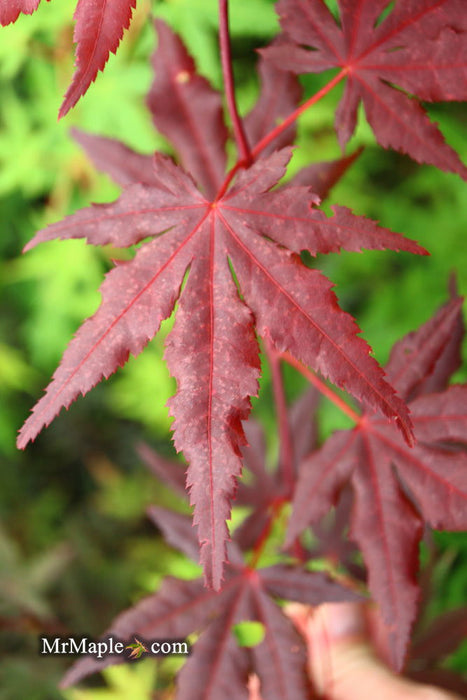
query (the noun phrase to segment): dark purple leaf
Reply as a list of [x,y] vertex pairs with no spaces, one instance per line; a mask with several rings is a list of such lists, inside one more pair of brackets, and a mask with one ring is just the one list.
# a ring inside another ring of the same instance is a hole
[[349,168],[362,153],[363,149],[362,147],[350,155],[334,160],[315,163],[302,169],[290,180],[289,184],[296,186],[310,186],[312,190],[322,201],[328,197],[330,191],[345,174]]
[[250,667],[250,659],[247,649],[238,646],[232,629],[234,624],[247,618],[249,611],[243,587],[239,587],[229,601],[229,605],[224,611],[209,627],[202,635],[196,645],[196,651],[188,660],[180,673],[177,685],[177,700],[218,700],[222,698],[231,698],[248,700],[247,684]]
[[0,25],[4,26],[16,21],[20,13],[31,14],[36,10],[41,0],[1,0],[0,5]]
[[109,2],[105,0],[79,0],[74,15],[75,22],[74,41],[76,45],[76,70],[71,84],[67,91],[58,116],[63,117],[76,103],[95,79],[99,70],[103,70],[111,52],[115,53],[122,37],[124,30],[128,28],[132,17],[132,12],[136,5],[136,0],[113,0]]
[[[290,72],[282,70],[260,56],[258,64],[258,70],[261,86],[259,97],[252,111],[246,116],[244,124],[250,147],[253,148],[265,136],[286,118],[297,106],[301,97],[302,89],[296,77]],[[291,145],[295,138],[296,126],[293,124],[285,129],[275,141],[262,151],[263,157],[269,155],[275,150]]]
[[[414,95],[425,101],[464,100],[467,92],[467,43],[462,33],[466,27],[465,14],[457,0],[414,0],[410,3],[396,2],[392,11],[379,25],[374,24],[388,3],[380,0],[359,0],[358,4],[344,0],[339,1],[341,27],[337,24],[331,12],[322,0],[281,0],[277,7],[283,29],[290,42],[262,50],[264,55],[281,68],[298,73],[314,73],[333,68],[346,69],[346,86],[336,117],[336,127],[341,145],[345,145],[355,130],[359,103],[363,102],[367,119],[381,145],[406,153],[419,162],[430,163],[443,170],[454,172],[467,179],[467,170],[454,150],[445,143],[443,136]],[[303,46],[313,48],[306,51]]]
[[152,114],[154,125],[174,146],[180,159],[181,164],[193,177],[208,197],[214,197],[221,185],[225,175],[227,130],[224,124],[221,95],[212,88],[206,79],[198,74],[193,60],[179,37],[161,20],[155,21],[158,38],[158,47],[153,57],[153,66],[156,76],[149,93],[147,103]]
[[361,596],[333,581],[327,575],[317,572],[311,572],[295,566],[288,566],[279,564],[268,568],[262,569],[260,573],[263,584],[272,595],[287,600],[295,601],[314,606],[320,605],[325,600],[329,602],[356,601],[361,600]]
[[[207,580],[217,589],[221,583],[227,535],[226,523],[241,467],[241,449],[247,442],[241,425],[250,412],[250,397],[256,394],[260,367],[256,334],[270,338],[278,351],[288,351],[370,406],[397,420],[409,441],[411,429],[406,407],[386,382],[352,318],[340,309],[330,283],[322,274],[303,265],[295,253],[304,247],[314,253],[341,249],[359,250],[362,246],[424,252],[416,244],[342,208],[329,218],[314,210],[309,195],[300,188],[267,192],[283,175],[291,152],[287,148],[241,172],[234,184],[218,202],[210,203],[196,188],[192,179],[166,156],[154,156],[154,186],[131,184],[114,204],[91,206],[38,233],[26,248],[51,239],[83,238],[95,245],[131,246],[149,237],[130,262],[120,264],[108,274],[102,288],[103,303],[93,317],[85,322],[67,349],[51,384],[21,431],[18,444],[22,448],[62,409],[143,349],[179,301],[175,325],[167,341],[166,359],[179,388],[169,403],[173,421],[175,448],[183,451],[189,464],[187,477]],[[241,298],[229,266],[231,262],[242,293]]]
[[[228,594],[233,594],[230,588],[219,594],[206,589],[200,579],[192,581],[183,581],[173,578],[166,578],[159,592],[143,599],[132,608],[120,614],[102,637],[112,636],[125,641],[135,636],[150,640],[177,638],[186,638],[191,632],[201,630],[214,614],[219,612]],[[61,686],[66,688],[87,676],[111,665],[121,663],[126,660],[120,656],[111,656],[100,659],[93,657],[84,657],[72,666],[63,678]]]
[[[330,506],[336,503],[338,495],[349,480],[354,492],[350,537],[359,544],[367,567],[370,591],[380,606],[388,631],[392,662],[396,668],[401,668],[406,650],[410,629],[416,613],[417,591],[418,547],[425,522],[436,528],[463,530],[467,527],[467,487],[466,483],[467,453],[459,448],[461,443],[465,444],[467,432],[467,386],[453,386],[442,393],[421,396],[410,404],[418,444],[409,448],[392,425],[375,416],[364,415],[359,425],[351,431],[335,433],[320,450],[303,461],[296,490],[288,537],[289,545],[305,527],[319,520]],[[418,330],[405,338],[396,345],[389,364],[394,384],[404,395],[430,376],[443,349],[443,344],[436,341],[437,334],[447,343],[451,333],[457,328],[461,300],[452,300]],[[457,446],[456,451],[448,447],[453,444]]]
[[189,558],[196,562],[199,554],[198,539],[190,517],[161,507],[151,506],[147,512],[149,517],[159,529],[163,532],[165,540],[172,546],[182,552]]
[[138,454],[148,467],[159,479],[165,483],[176,493],[183,498],[187,497],[185,485],[186,480],[185,471],[186,466],[175,460],[169,460],[162,457],[145,443],[140,443],[137,448]]
[[264,625],[265,637],[263,641],[252,649],[255,671],[259,677],[261,696],[270,700],[305,700],[309,698],[310,693],[305,672],[306,655],[303,641],[291,623],[272,600],[260,590],[254,588],[251,592],[254,618]]
[[152,156],[145,155],[137,153],[117,140],[94,135],[72,128],[71,134],[84,150],[89,158],[97,169],[109,175],[118,185],[125,186],[135,183],[139,183],[147,185],[157,184]]

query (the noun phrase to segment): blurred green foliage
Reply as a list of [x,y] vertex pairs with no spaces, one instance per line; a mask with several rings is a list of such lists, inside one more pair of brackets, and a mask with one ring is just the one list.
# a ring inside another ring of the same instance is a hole
[[70,689],[63,693],[63,697],[67,700],[127,700],[131,698],[138,700],[150,700],[154,698],[153,691],[156,681],[156,666],[151,660],[144,660],[135,665],[120,665],[109,668],[102,672],[108,686],[107,688],[90,690]]
[[[57,111],[72,74],[72,19],[68,0],[41,3],[37,12],[0,31],[0,451],[2,488],[0,494],[0,646],[4,657],[0,673],[0,700],[13,698],[87,700],[97,698],[152,697],[151,688],[170,686],[170,661],[156,675],[152,663],[108,669],[105,690],[59,692],[56,685],[68,662],[54,657],[40,658],[37,653],[38,633],[99,635],[118,612],[155,588],[166,573],[188,578],[199,575],[199,569],[163,543],[143,515],[150,503],[171,504],[171,495],[143,468],[134,445],[144,437],[165,455],[173,455],[170,439],[170,421],[165,403],[175,388],[163,361],[163,341],[171,321],[144,353],[60,416],[23,455],[15,450],[15,434],[48,381],[74,331],[99,303],[98,286],[111,264],[112,251],[97,251],[79,241],[46,243],[22,257],[21,249],[37,229],[93,201],[106,202],[118,195],[118,187],[94,171],[68,133],[71,126],[118,138],[143,153],[170,147],[153,129],[144,101],[152,77],[149,58],[156,41],[149,13],[151,9],[184,37],[202,72],[220,89],[222,84],[217,45],[217,0],[139,0],[137,14],[116,56],[67,118],[57,124]],[[456,272],[460,292],[467,293],[467,201],[461,180],[377,147],[363,117],[349,149],[364,145],[365,151],[324,205],[343,204],[421,242],[431,253],[430,259],[386,252],[322,256],[315,262],[334,282],[343,307],[357,318],[378,359],[384,362],[394,341],[426,320],[446,297],[449,274]],[[253,105],[258,89],[254,49],[270,42],[278,27],[273,0],[252,0],[231,5],[232,44],[240,110],[244,113]],[[339,89],[303,116],[290,173],[311,162],[340,156],[332,125]],[[436,574],[436,595],[431,606],[432,614],[464,604],[467,587],[467,543],[464,535],[441,534],[437,539],[444,556]],[[465,106],[445,105],[429,107],[450,142],[466,160]],[[268,367],[264,369],[260,398],[254,400],[255,412],[267,430],[271,464],[278,448]],[[321,402],[321,438],[347,422],[332,405]],[[301,392],[304,382],[291,368],[284,368],[289,399]],[[311,95],[328,80],[326,75],[303,77],[304,95]],[[467,667],[465,648],[457,657],[458,668]],[[466,380],[465,368],[455,379]]]

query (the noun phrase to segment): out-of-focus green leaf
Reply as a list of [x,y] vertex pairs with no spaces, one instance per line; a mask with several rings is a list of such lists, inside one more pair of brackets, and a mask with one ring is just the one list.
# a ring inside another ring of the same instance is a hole
[[255,621],[244,621],[236,624],[233,628],[233,632],[240,647],[255,647],[263,641],[265,634],[265,628],[262,623]]
[[136,664],[129,666],[124,664],[113,666],[103,670],[103,675],[108,686],[106,689],[92,689],[88,690],[70,689],[63,691],[63,697],[67,700],[129,700],[129,698],[136,700],[150,700],[154,697],[153,690],[156,680],[156,665],[152,659],[145,659]]

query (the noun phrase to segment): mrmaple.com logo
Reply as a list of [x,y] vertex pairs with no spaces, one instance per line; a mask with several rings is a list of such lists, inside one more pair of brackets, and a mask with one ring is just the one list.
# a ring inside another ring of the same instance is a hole
[[141,641],[135,638],[130,642],[110,637],[96,641],[90,639],[86,637],[56,637],[44,636],[39,638],[39,654],[44,655],[90,655],[100,659],[112,655],[124,655],[130,659],[139,659],[144,653],[155,656],[190,655],[190,645],[184,640],[177,639]]

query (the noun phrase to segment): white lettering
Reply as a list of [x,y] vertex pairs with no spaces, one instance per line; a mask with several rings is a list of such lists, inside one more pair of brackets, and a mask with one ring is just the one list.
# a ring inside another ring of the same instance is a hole
[[173,642],[172,645],[172,653],[175,654],[181,654],[188,655],[189,651],[187,642]]
[[59,650],[59,646],[60,638],[54,638],[52,645],[48,642],[50,641],[45,638],[41,638],[42,646],[40,652],[42,654],[56,654],[60,653]]
[[108,644],[105,642],[103,642],[102,641],[97,643],[98,652],[97,654],[97,658],[100,659],[107,653],[108,648]]
[[74,654],[85,654],[86,652],[86,646],[87,638],[84,638],[80,640],[79,645],[77,642],[74,638],[70,638],[69,642],[70,646],[69,653]]

